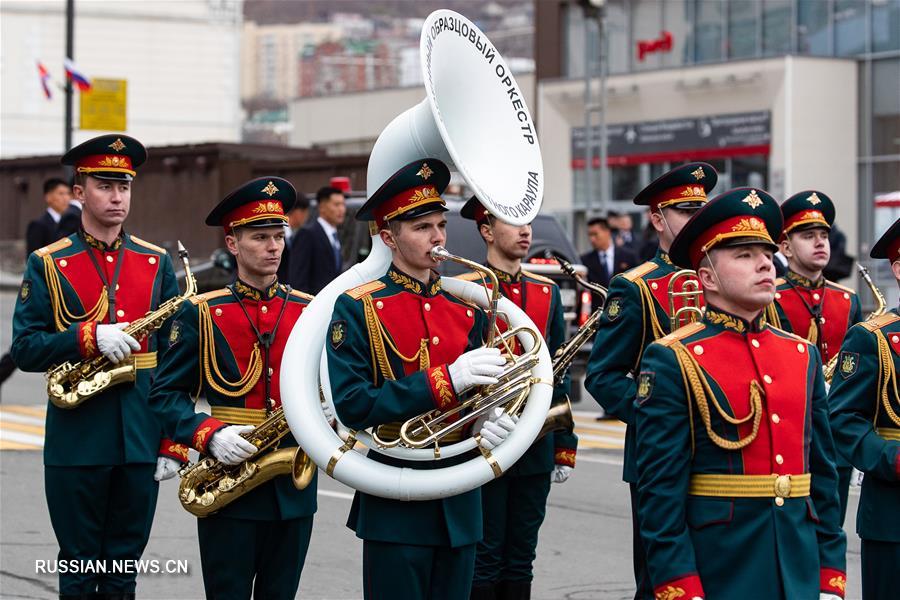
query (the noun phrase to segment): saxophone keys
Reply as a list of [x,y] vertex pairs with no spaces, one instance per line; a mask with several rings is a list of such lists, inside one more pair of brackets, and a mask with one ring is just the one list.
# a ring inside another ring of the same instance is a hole
[[211,492],[205,492],[199,499],[199,503],[203,506],[210,506],[215,500],[215,495]]

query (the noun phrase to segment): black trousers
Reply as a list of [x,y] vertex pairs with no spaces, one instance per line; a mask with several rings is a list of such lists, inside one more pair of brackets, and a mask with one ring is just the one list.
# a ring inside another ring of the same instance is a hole
[[364,596],[366,600],[468,600],[471,588],[475,555],[475,543],[455,548],[440,546],[419,546],[364,540],[363,549],[363,578]]
[[897,597],[896,573],[900,563],[900,542],[886,542],[862,539],[861,546],[862,596],[863,600],[885,600]]
[[654,600],[653,586],[651,581],[647,563],[646,552],[640,534],[639,522],[637,514],[637,492],[635,483],[629,483],[633,531],[633,566],[636,585],[635,600]]
[[[114,561],[137,560],[141,557],[149,537],[158,495],[158,484],[153,477],[156,464],[131,464],[116,466],[75,467],[45,466],[45,491],[52,525],[60,548],[58,558],[61,565],[64,560],[68,571],[59,573],[60,595],[75,595],[95,592],[104,593],[134,593],[136,585],[134,568],[114,569]],[[101,564],[105,566],[106,573],[99,572],[95,567]]]
[[294,599],[296,595],[311,536],[313,516],[287,520],[260,521],[211,515],[197,520],[202,569],[206,598],[212,600],[246,600],[252,597],[262,600]]

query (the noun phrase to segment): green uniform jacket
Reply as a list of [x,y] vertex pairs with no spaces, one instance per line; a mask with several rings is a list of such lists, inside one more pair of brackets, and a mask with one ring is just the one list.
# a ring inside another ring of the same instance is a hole
[[[116,322],[134,321],[178,293],[172,263],[165,250],[126,233],[109,247],[86,234],[82,237],[77,233],[38,250],[29,256],[13,319],[13,341],[11,352],[16,365],[24,371],[41,372],[68,361],[74,362],[99,355],[96,339],[96,324],[111,323],[105,286],[88,252],[93,253],[108,282],[112,282],[120,255],[122,260],[115,299]],[[147,397],[155,369],[158,339],[167,339],[171,320],[142,342],[135,382],[116,385],[71,409],[61,409],[48,402],[43,463],[52,466],[89,466],[154,463],[161,454],[185,461],[187,451],[163,439],[161,426],[147,406]]]
[[668,288],[669,280],[676,271],[665,252],[658,250],[654,258],[624,273],[617,275],[611,280],[608,293],[588,364],[585,382],[586,389],[607,412],[627,424],[626,430],[623,477],[626,482],[637,482],[633,404],[636,390],[635,379],[642,355],[647,345],[670,331]]
[[[766,324],[761,316],[751,323],[707,305],[704,321],[681,328],[646,348],[639,375],[635,417],[638,464],[638,517],[655,593],[668,597],[703,595],[711,599],[816,598],[820,591],[844,595],[846,538],[840,526],[834,448],[828,421],[828,407],[817,349],[800,338]],[[810,476],[810,495],[784,493],[776,498],[774,475]],[[722,476],[774,477],[764,485],[770,496],[744,497],[736,487],[749,485],[744,477],[731,484],[721,482]],[[704,484],[697,478],[711,475],[721,478]],[[743,421],[736,425],[725,417]]]
[[[522,270],[513,275],[487,265],[496,274],[501,285],[501,293],[524,311],[534,321],[547,344],[551,357],[565,341],[565,323],[559,287],[550,279]],[[506,474],[506,476],[525,476],[552,472],[555,463],[574,467],[578,439],[574,431],[554,431],[536,441]],[[571,378],[568,371],[564,378],[554,389],[553,404],[565,403],[571,383]],[[481,275],[477,273],[468,273],[459,278],[482,283]],[[501,322],[501,329],[505,331],[505,324]]]
[[[487,320],[483,312],[442,290],[439,278],[426,286],[392,266],[384,277],[349,291],[338,298],[335,305],[327,347],[329,371],[335,408],[341,421],[353,430],[385,425],[380,431],[386,436],[397,433],[399,422],[436,408],[445,410],[458,403],[448,371],[449,365],[465,352],[482,346]],[[406,502],[391,500],[356,492],[347,525],[362,539],[407,544],[457,547],[475,543],[482,538],[481,489],[440,500]],[[386,464],[421,469],[440,468],[468,460],[471,455],[437,461],[400,461],[370,450],[368,457]]]
[[900,432],[900,400],[897,396],[896,370],[900,362],[900,318],[895,310],[850,328],[842,347],[829,396],[837,447],[854,467],[865,473],[863,481],[857,516],[857,531],[862,539],[900,543]]
[[[205,454],[212,434],[228,424],[257,425],[266,418],[265,377],[261,355],[255,362],[260,371],[254,382],[239,386],[234,384],[242,379],[254,363],[253,350],[257,340],[247,316],[261,333],[271,332],[279,323],[270,350],[270,395],[277,409],[280,405],[280,372],[283,349],[294,325],[311,297],[276,283],[263,292],[237,281],[233,286],[240,303],[228,288],[199,295],[184,303],[172,326],[167,349],[163,355],[158,373],[150,394],[150,406],[158,416],[169,436]],[[296,490],[288,476],[278,476],[239,498],[215,514],[228,517],[255,520],[281,520],[310,516],[316,512],[316,479],[302,491]],[[203,393],[210,404],[212,415],[196,412],[193,397]],[[292,448],[298,445],[289,433],[279,444],[278,448]]]

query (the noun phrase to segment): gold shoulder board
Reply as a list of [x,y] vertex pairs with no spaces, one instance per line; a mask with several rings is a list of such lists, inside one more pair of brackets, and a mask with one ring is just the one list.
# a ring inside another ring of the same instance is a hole
[[225,288],[221,289],[207,292],[202,294],[196,295],[191,297],[190,300],[194,305],[198,305],[202,303],[208,302],[209,300],[225,296],[230,294],[229,290]]
[[826,279],[826,285],[847,293],[852,295],[856,295],[856,291],[851,288],[847,287]]
[[522,272],[525,275],[533,279],[546,283],[555,285],[555,282],[551,279],[547,277],[530,272],[523,269]]
[[782,277],[776,278],[774,286],[778,287],[785,284],[786,283],[786,279]]
[[167,254],[166,250],[161,247],[146,241],[133,235],[130,235],[131,240],[135,243],[149,249],[162,254]]
[[375,280],[348,290],[347,290],[346,294],[356,300],[358,300],[364,296],[384,288],[387,285],[381,281]]
[[658,343],[666,347],[669,347],[675,343],[700,331],[705,328],[705,324],[700,322],[692,322],[657,340]]
[[648,261],[622,274],[625,279],[632,282],[648,274],[659,267],[651,261]]
[[791,332],[785,330],[780,327],[774,325],[768,322],[768,326],[773,329],[780,333],[785,335],[792,339],[802,343],[810,346],[814,345],[809,342],[809,340]]
[[71,246],[73,242],[70,238],[66,237],[54,242],[35,251],[38,256],[42,257]]
[[888,325],[900,320],[900,316],[892,312],[889,312],[859,324],[870,332],[874,332]]
[[310,301],[314,298],[314,296],[297,290],[292,289],[290,293],[292,296],[300,298],[305,300]]

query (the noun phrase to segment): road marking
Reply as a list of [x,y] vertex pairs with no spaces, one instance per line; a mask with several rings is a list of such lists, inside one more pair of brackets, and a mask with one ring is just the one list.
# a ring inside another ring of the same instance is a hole
[[0,450],[39,450],[43,448],[45,432],[44,421],[46,414],[46,407],[18,405],[0,405]]
[[31,406],[19,405],[0,405],[0,412],[8,412],[44,418],[46,414],[46,407],[30,405]]
[[331,497],[348,500],[352,500],[355,494],[345,492],[331,491],[332,490],[318,489],[317,494],[322,496]]

